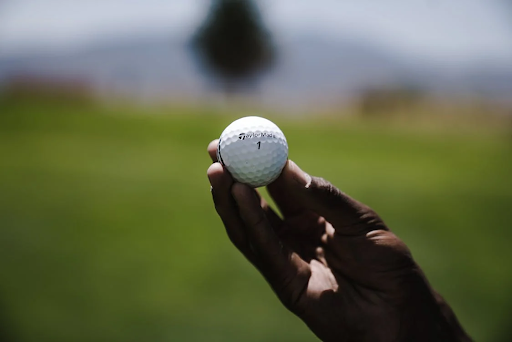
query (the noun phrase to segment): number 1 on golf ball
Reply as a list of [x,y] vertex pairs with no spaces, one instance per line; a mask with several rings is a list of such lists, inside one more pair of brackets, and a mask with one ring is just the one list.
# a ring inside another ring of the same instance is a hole
[[243,183],[255,188],[267,185],[273,181],[280,175],[286,163],[288,156],[288,147],[286,139],[279,127],[269,120],[255,116],[247,116],[239,119],[231,123],[222,133],[218,144],[217,155],[218,160],[231,174],[236,181]]

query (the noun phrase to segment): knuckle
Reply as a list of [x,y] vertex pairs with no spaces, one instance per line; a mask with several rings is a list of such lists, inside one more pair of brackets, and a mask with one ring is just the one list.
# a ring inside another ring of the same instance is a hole
[[380,230],[375,230],[368,233],[367,237],[372,243],[375,249],[382,258],[380,258],[379,262],[384,263],[388,266],[388,270],[393,271],[412,269],[415,263],[409,249],[405,243],[394,234],[388,231]]
[[388,230],[383,221],[377,213],[372,209],[365,205],[364,204],[360,210],[360,220],[365,224],[374,229],[377,229]]
[[253,227],[260,227],[266,224],[266,220],[267,220],[266,216],[263,211],[251,217],[248,220],[247,224]]
[[333,208],[339,205],[343,198],[344,197],[341,191],[331,183],[323,178],[319,177],[313,177],[312,184],[310,188],[311,194],[321,201],[324,206],[331,207]]
[[319,191],[321,191],[327,193],[332,193],[336,192],[337,188],[332,185],[332,183],[321,177],[312,177],[312,184],[314,185],[313,188],[315,188]]

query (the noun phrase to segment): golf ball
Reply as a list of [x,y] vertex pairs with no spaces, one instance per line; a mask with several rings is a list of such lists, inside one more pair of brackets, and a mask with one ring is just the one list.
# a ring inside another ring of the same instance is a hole
[[279,127],[269,120],[255,116],[247,116],[239,119],[233,122],[222,132],[218,145],[217,154],[218,160],[231,174],[236,181],[243,183],[255,188],[267,185],[273,181],[279,176],[285,165],[288,157],[288,147],[286,139]]

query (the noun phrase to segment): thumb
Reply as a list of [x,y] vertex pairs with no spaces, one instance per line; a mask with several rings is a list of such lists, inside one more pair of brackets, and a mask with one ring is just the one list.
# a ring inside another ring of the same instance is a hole
[[281,210],[284,216],[297,214],[305,210],[310,210],[323,217],[330,222],[339,233],[351,235],[362,233],[376,229],[387,229],[382,221],[374,211],[367,206],[344,193],[328,181],[322,178],[310,176],[299,168],[293,161],[289,160],[278,179],[268,186],[268,191]]

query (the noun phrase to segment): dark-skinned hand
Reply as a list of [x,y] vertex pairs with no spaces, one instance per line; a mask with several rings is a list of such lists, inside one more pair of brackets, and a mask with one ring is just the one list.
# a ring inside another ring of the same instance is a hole
[[266,188],[281,212],[282,220],[259,195],[257,191],[241,183],[237,183],[216,159],[217,139],[208,146],[208,153],[214,162],[208,170],[215,207],[233,244],[263,275],[285,307],[302,319],[322,341],[470,341],[448,304],[433,290],[405,244],[389,230],[382,220],[372,209],[348,196],[323,179],[310,176],[289,160],[279,178]]

